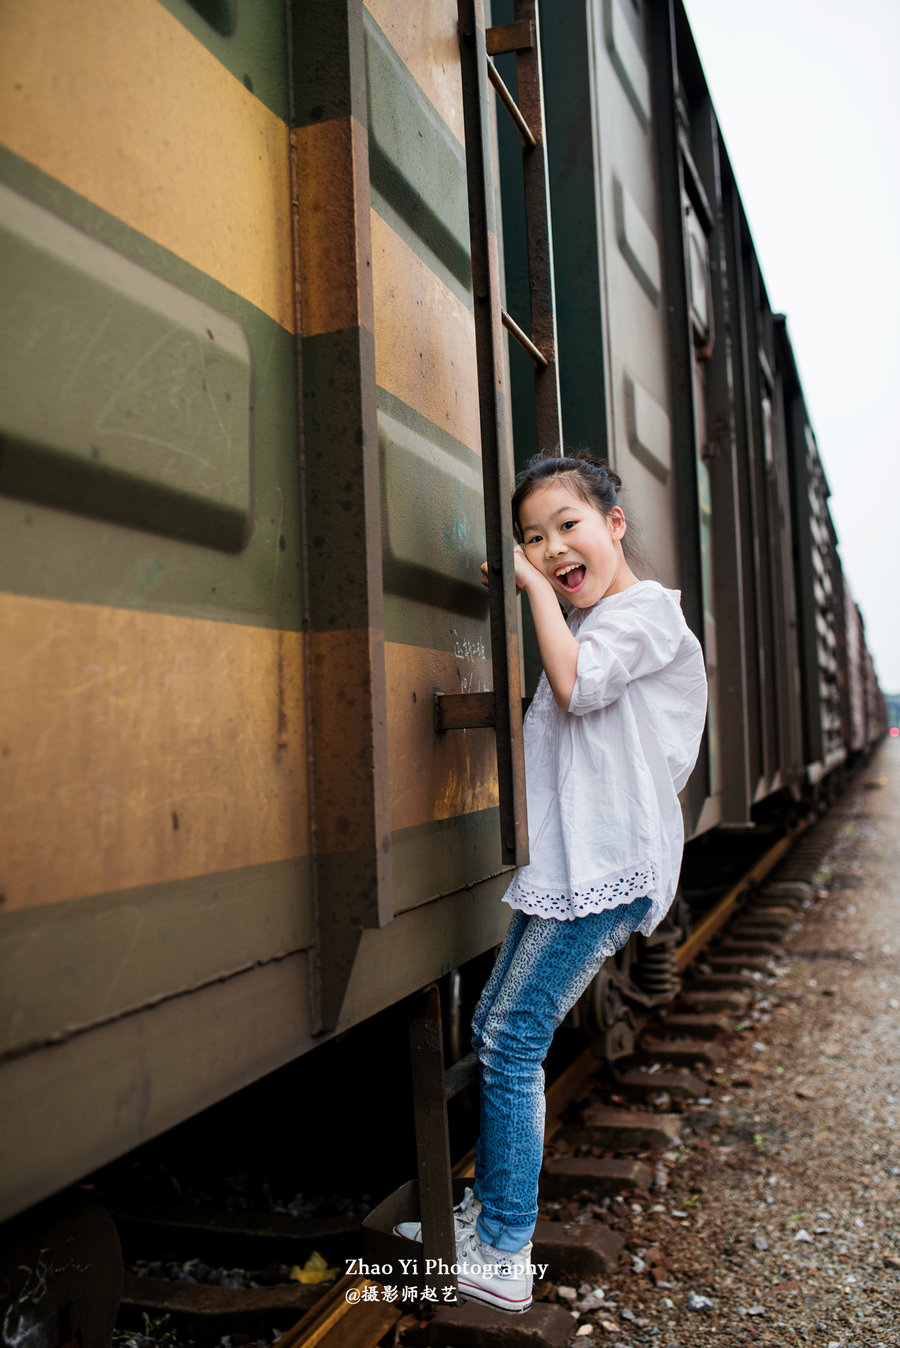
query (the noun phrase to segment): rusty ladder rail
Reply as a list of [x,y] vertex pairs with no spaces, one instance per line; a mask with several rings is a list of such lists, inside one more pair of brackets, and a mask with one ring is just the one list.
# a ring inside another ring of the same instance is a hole
[[[465,130],[483,469],[492,658],[494,691],[489,695],[456,695],[436,698],[436,726],[442,730],[494,726],[497,744],[502,861],[521,866],[528,856],[515,590],[509,512],[512,483],[512,454],[505,400],[504,328],[533,358],[538,442],[549,450],[559,450],[562,444],[549,195],[537,8],[537,0],[515,0],[515,22],[485,30],[482,0],[458,0],[461,66]],[[531,298],[531,338],[501,304],[490,89],[492,85],[522,137],[526,227]],[[515,52],[519,103],[514,99],[495,66],[493,56]]]
[[[515,22],[486,30],[487,73],[500,101],[519,132],[522,141],[526,231],[531,302],[531,339],[505,310],[501,310],[502,324],[534,360],[537,439],[540,449],[561,452],[562,441],[552,245],[552,234],[537,0],[515,0]],[[492,58],[515,51],[519,103],[514,100]]]
[[[413,998],[409,1022],[409,1035],[420,1208],[425,1266],[429,1260],[443,1260],[445,1266],[452,1267],[456,1259],[455,1225],[453,1216],[452,1175],[447,1109],[448,1101],[473,1081],[478,1070],[474,1051],[445,1071],[439,989],[433,982]],[[456,1281],[452,1274],[435,1274],[433,1284],[439,1290],[450,1287],[456,1290]]]

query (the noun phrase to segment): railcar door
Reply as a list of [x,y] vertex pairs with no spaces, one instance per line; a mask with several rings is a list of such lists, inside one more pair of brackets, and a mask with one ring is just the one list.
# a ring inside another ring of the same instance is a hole
[[[371,672],[382,661],[383,689],[371,706],[376,815],[349,813],[349,837],[331,833],[327,878],[320,865],[319,909],[323,1026],[348,1024],[484,950],[501,937],[505,912],[496,904],[517,851],[500,825],[500,797],[511,774],[521,779],[521,749],[507,755],[498,781],[497,740],[490,718],[444,717],[440,698],[495,693],[494,656],[512,672],[506,693],[496,693],[521,744],[516,607],[506,599],[500,625],[491,630],[480,568],[486,554],[484,436],[479,394],[459,26],[456,0],[411,7],[393,0],[371,0],[363,6],[313,6],[339,52],[342,88],[323,114],[324,62],[310,50],[310,6],[297,4],[296,120],[302,152],[322,165],[323,196],[327,203],[328,131],[349,115],[352,130],[345,153],[350,195],[333,203],[339,212],[351,199],[359,341],[335,314],[320,332],[304,333],[304,401],[359,421],[341,426],[340,440],[369,483],[364,536],[356,541],[360,571],[344,566],[347,531],[325,538],[324,555],[349,592],[365,574],[372,610],[355,631],[369,653]],[[308,473],[323,496],[335,471],[331,433],[306,415]],[[497,370],[495,472],[510,473],[503,365]],[[311,597],[314,628],[340,630],[346,621],[326,588]],[[329,250],[327,226],[310,239],[307,269],[312,275]],[[347,859],[361,848],[366,857],[364,883],[347,889]],[[335,765],[324,763],[323,793],[337,801]],[[496,552],[512,561],[509,524]],[[330,713],[338,730],[344,713],[337,704]]]
[[[707,257],[701,235],[694,240],[695,314],[689,312],[687,252],[682,215],[684,180],[679,158],[681,134],[671,82],[672,44],[667,12],[619,0],[566,7],[565,18],[545,28],[543,41],[554,231],[562,418],[568,444],[608,459],[624,478],[626,511],[636,522],[646,574],[681,592],[687,620],[702,639],[713,685],[709,729],[701,762],[683,796],[687,835],[716,823],[720,817],[716,704],[716,634],[711,584],[711,507],[694,404],[702,401],[702,332],[711,324],[707,279],[698,287]],[[517,366],[512,367],[518,452],[526,456],[536,445],[528,430],[527,393],[517,387]],[[507,265],[511,290],[517,283],[515,241],[508,230]]]

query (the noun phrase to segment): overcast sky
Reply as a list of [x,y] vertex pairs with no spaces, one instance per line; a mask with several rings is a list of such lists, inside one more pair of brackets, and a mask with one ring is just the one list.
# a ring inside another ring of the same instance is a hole
[[684,2],[742,197],[773,309],[785,313],[827,479],[844,568],[866,623],[868,642],[883,690],[900,692],[900,261],[900,0],[690,0]]

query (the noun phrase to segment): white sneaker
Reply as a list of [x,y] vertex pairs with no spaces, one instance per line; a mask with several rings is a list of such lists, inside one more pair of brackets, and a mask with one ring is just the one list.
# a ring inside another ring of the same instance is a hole
[[[453,1209],[454,1215],[455,1237],[457,1244],[462,1236],[474,1227],[478,1215],[481,1209],[481,1203],[471,1188],[467,1187],[464,1192],[464,1197]],[[398,1223],[393,1228],[393,1234],[414,1241],[422,1242],[422,1224],[420,1220]]]
[[532,1242],[516,1253],[485,1252],[473,1224],[459,1239],[457,1244],[458,1288],[461,1296],[507,1312],[522,1313],[528,1310],[532,1304],[533,1275],[531,1262]]

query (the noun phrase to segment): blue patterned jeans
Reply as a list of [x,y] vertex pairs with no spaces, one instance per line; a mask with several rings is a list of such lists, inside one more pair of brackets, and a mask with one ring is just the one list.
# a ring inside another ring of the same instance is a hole
[[649,899],[642,898],[603,912],[565,921],[514,912],[494,968],[480,998],[473,1017],[473,1042],[480,1064],[481,1132],[477,1143],[474,1191],[483,1204],[477,1225],[481,1240],[495,1250],[518,1251],[530,1240],[537,1218],[538,1179],[542,1162],[544,1125],[544,1075],[542,1066],[555,1031],[607,957],[622,948],[649,909]]

